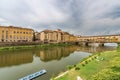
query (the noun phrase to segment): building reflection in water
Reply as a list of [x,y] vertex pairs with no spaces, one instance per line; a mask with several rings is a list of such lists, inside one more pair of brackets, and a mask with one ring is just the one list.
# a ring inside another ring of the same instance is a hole
[[55,60],[59,60],[64,57],[66,57],[73,53],[74,51],[81,52],[86,52],[91,53],[100,52],[108,50],[112,50],[115,48],[111,47],[86,47],[74,46],[71,46],[67,47],[59,47],[51,48],[43,50],[40,50],[39,57],[40,55],[40,60],[47,62],[48,61]]
[[40,53],[40,59],[43,61],[47,61],[56,60],[60,60],[61,58],[69,56],[70,54],[77,50],[78,46],[71,46],[67,47],[58,47],[50,48],[45,50],[41,50]]
[[73,51],[83,52],[87,52],[92,53],[99,52],[107,50],[112,50],[115,48],[111,47],[88,47],[72,46],[69,46],[65,47],[54,47],[50,48],[49,46],[49,48],[41,49],[25,50],[15,51],[10,51],[0,52],[0,67],[5,67],[19,65],[23,64],[32,63],[34,61],[33,58],[34,55],[40,57],[40,60],[45,62],[53,60],[60,60],[60,59],[68,56],[73,53],[75,52]]
[[26,51],[16,51],[18,52],[14,51],[16,52],[4,52],[0,54],[0,67],[5,67],[17,65],[23,64],[30,63],[33,61],[33,54]]

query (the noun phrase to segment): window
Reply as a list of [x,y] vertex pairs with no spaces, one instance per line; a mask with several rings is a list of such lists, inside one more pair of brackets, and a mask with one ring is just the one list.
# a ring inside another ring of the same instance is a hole
[[8,31],[6,31],[6,34],[8,34]]
[[47,35],[45,35],[45,39],[47,39]]
[[8,31],[6,31],[6,39],[8,39]]
[[12,35],[10,35],[10,38],[12,38]]

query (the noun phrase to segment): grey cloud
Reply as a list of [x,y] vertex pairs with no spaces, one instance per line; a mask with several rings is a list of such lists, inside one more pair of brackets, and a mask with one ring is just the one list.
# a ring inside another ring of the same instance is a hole
[[[77,0],[36,0],[11,0],[11,2],[8,0],[1,0],[0,7],[0,19],[5,19],[4,24],[16,25],[29,27],[34,29],[38,31],[40,31],[44,29],[55,29],[59,28],[63,30],[68,31],[75,34],[84,35],[91,35],[106,34],[119,33],[120,29],[119,27],[120,23],[120,1],[118,0]],[[0,20],[0,24],[3,24],[3,21]],[[7,7],[6,5],[7,3]]]
[[114,6],[112,10],[111,8],[111,11],[105,14],[106,15],[102,16],[106,18],[109,17],[113,19],[120,18],[120,6],[117,5],[115,8]]

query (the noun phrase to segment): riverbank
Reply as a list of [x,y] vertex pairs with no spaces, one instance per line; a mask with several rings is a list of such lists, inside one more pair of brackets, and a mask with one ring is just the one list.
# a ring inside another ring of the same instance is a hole
[[39,48],[45,48],[50,47],[63,46],[70,46],[74,44],[62,44],[58,43],[60,44],[43,44],[35,45],[31,45],[17,46],[12,46],[0,47],[0,51],[8,51],[15,50],[26,49]]
[[60,76],[60,77],[56,79],[55,77],[53,80],[77,80],[78,75],[79,76],[84,80],[119,80],[120,78],[119,74],[120,76],[120,46],[116,49],[118,50],[111,51],[107,51],[99,53],[94,54],[91,56],[85,59],[76,65],[69,66],[68,69],[69,69],[67,73],[66,74],[62,73],[65,75],[60,74],[63,76],[58,75]]

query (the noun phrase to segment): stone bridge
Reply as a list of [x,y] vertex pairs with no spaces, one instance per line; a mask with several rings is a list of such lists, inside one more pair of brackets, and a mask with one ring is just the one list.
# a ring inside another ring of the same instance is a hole
[[105,42],[106,43],[120,43],[120,34],[116,35],[107,35],[93,36],[81,36],[78,38],[78,42],[80,45],[84,45],[88,46],[90,42],[91,43],[99,43],[100,46],[103,46]]

